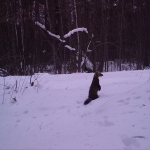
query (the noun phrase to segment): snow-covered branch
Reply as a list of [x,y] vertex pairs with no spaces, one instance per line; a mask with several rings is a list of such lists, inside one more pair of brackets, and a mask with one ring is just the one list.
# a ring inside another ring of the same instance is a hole
[[87,33],[88,33],[88,32],[87,28],[81,27],[83,28],[80,28],[74,29],[70,31],[66,34],[65,33],[64,38],[68,38],[69,37],[76,32],[83,32],[83,31]]
[[66,41],[61,39],[59,35],[54,34],[51,32],[47,30],[46,29],[45,25],[43,25],[37,21],[34,23],[39,26],[41,28],[45,30],[49,35],[54,37],[61,41],[62,42],[66,42]]
[[92,50],[88,49],[87,48],[87,52],[92,52]]
[[70,50],[71,50],[75,51],[76,49],[69,46],[70,45],[65,45],[65,47],[69,49]]
[[91,52],[92,50],[89,49],[89,48],[91,41],[90,41],[87,47],[87,52]]

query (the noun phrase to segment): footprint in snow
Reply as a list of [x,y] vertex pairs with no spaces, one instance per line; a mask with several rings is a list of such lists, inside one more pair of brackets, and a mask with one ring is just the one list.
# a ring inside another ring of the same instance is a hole
[[146,93],[149,93],[150,91],[150,90],[147,90]]
[[105,110],[101,109],[97,109],[96,111],[96,115],[97,114],[101,113]]
[[103,116],[103,118],[108,119],[108,116]]
[[23,113],[26,114],[28,113],[28,110],[27,110]]
[[123,105],[119,105],[121,104],[128,105],[130,103],[128,102],[127,102],[122,99],[116,102],[121,103],[118,105],[121,106]]
[[77,101],[77,104],[79,104],[83,103],[83,101]]
[[80,108],[80,106],[75,107],[78,108]]
[[81,118],[86,117],[92,113],[87,112],[83,114],[82,113]]
[[[124,112],[121,114],[125,115],[128,114],[126,115],[136,113],[135,111],[130,111],[128,112]],[[138,107],[137,105],[136,107]]]
[[68,108],[66,106],[63,106],[59,107],[59,109],[63,109]]
[[124,145],[131,148],[131,146],[135,147],[136,148],[140,148],[140,145],[136,139],[132,137],[131,138],[126,136],[122,136],[122,141]]
[[20,119],[19,119],[15,122],[20,122]]
[[114,126],[114,123],[106,120],[103,122],[99,122],[98,125],[102,127],[107,127]]
[[135,111],[129,111],[128,113],[133,114],[131,113],[135,113]]
[[126,99],[126,100],[130,100],[130,97],[129,97],[127,98]]
[[134,97],[134,99],[140,99],[141,97],[142,96],[138,96]]
[[124,100],[122,99],[116,102],[120,103],[124,103]]

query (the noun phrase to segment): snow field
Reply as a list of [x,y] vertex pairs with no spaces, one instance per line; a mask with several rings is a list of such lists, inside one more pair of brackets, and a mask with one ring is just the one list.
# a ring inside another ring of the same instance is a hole
[[[88,95],[88,91],[93,77],[93,73],[82,73],[62,75],[38,74],[35,75],[35,84],[32,88],[29,83],[31,77],[5,77],[5,90],[4,89],[4,78],[0,77],[0,121],[1,119],[0,128],[0,149],[150,149],[150,126],[149,128],[150,120],[150,111],[149,107],[150,103],[150,70],[144,70],[140,71],[127,71],[103,73],[104,77],[100,77],[100,84],[102,89],[99,93],[99,98],[93,101],[85,107],[83,104]],[[13,91],[11,87],[15,87],[16,80],[18,81],[17,92]],[[2,105],[4,91],[5,91],[4,102]],[[16,102],[12,99],[16,98]]]

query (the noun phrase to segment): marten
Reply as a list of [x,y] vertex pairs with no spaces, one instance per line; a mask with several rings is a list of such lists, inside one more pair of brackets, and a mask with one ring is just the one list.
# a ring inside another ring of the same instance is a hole
[[84,105],[90,104],[89,103],[93,100],[94,100],[98,98],[98,93],[97,95],[98,89],[100,92],[101,88],[101,87],[99,83],[99,78],[97,77],[103,76],[103,74],[99,72],[96,72],[94,75],[91,85],[89,91],[88,99],[85,100]]

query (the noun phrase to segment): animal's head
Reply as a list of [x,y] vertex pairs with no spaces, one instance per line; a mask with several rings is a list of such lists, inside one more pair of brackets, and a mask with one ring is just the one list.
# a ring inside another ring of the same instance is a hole
[[102,73],[97,71],[95,74],[96,77],[100,77],[104,75]]

